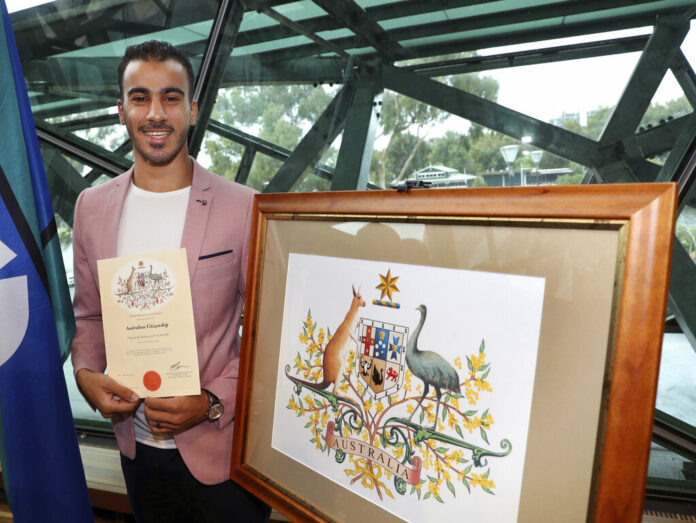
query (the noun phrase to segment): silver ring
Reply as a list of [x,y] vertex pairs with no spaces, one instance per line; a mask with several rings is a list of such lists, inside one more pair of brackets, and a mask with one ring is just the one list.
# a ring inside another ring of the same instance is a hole
[[156,421],[155,423],[155,427],[158,429],[162,428],[161,427],[160,421]]

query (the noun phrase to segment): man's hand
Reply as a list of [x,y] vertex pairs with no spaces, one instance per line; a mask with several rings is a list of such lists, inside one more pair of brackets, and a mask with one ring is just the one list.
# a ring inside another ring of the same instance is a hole
[[111,418],[113,414],[131,412],[137,408],[139,400],[137,394],[130,389],[119,384],[108,376],[103,374],[94,372],[88,369],[80,369],[76,376],[76,381],[80,389],[92,407],[97,409],[104,418]]
[[206,414],[210,404],[207,395],[203,390],[200,395],[163,398],[145,398],[145,412],[152,434],[176,434],[184,431],[198,424],[207,419]]

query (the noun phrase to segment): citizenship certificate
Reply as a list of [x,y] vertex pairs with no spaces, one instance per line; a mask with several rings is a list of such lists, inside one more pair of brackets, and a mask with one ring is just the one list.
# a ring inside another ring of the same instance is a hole
[[185,248],[167,251],[99,260],[98,269],[108,373],[115,381],[134,390],[141,397],[161,397],[200,394],[199,370],[189,276]]

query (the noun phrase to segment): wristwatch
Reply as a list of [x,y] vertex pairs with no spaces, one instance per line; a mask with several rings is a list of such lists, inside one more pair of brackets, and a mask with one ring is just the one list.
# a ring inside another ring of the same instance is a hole
[[207,395],[209,403],[209,407],[206,412],[206,416],[209,422],[213,422],[218,420],[222,415],[224,411],[224,408],[217,397],[209,391],[205,389],[203,389]]

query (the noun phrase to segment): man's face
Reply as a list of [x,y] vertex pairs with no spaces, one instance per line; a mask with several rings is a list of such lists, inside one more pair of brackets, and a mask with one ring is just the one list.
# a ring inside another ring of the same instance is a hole
[[134,147],[134,153],[148,163],[156,166],[167,165],[178,156],[188,154],[186,144],[189,127],[195,125],[198,109],[196,102],[190,103],[188,79],[184,67],[174,60],[158,61],[133,60],[126,66],[123,78],[123,100],[118,100],[118,110],[121,123],[125,124]]

